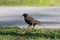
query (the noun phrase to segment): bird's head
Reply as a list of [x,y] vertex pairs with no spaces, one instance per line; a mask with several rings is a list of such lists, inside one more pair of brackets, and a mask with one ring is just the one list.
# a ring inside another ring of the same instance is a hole
[[29,15],[26,13],[24,13],[23,16],[26,17]]

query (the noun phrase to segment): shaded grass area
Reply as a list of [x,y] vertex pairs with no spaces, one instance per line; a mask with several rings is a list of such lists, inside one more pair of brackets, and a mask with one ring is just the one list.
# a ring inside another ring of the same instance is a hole
[[0,27],[0,39],[3,40],[59,40],[60,38],[60,29],[55,29],[51,28],[53,29],[46,28],[42,28],[38,29],[34,28],[23,28],[11,27]]
[[3,6],[60,6],[60,0],[0,0],[0,5]]

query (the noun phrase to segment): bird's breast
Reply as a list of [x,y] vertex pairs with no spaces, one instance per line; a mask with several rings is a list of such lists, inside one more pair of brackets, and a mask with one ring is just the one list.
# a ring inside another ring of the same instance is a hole
[[28,24],[32,25],[32,24],[28,19],[24,18],[25,22]]

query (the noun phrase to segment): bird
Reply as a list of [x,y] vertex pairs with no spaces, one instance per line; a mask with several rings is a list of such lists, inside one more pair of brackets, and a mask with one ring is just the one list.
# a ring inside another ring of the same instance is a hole
[[35,27],[35,25],[40,23],[41,22],[37,20],[30,16],[26,13],[22,14],[22,16],[23,16],[25,21],[28,25],[28,27],[32,26]]

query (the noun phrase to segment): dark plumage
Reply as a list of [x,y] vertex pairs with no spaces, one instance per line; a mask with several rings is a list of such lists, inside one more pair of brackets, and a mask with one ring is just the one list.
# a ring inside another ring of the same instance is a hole
[[41,22],[33,18],[26,13],[23,14],[25,22],[30,26],[28,26],[29,28],[32,24],[33,27],[35,27],[35,25],[40,23]]

